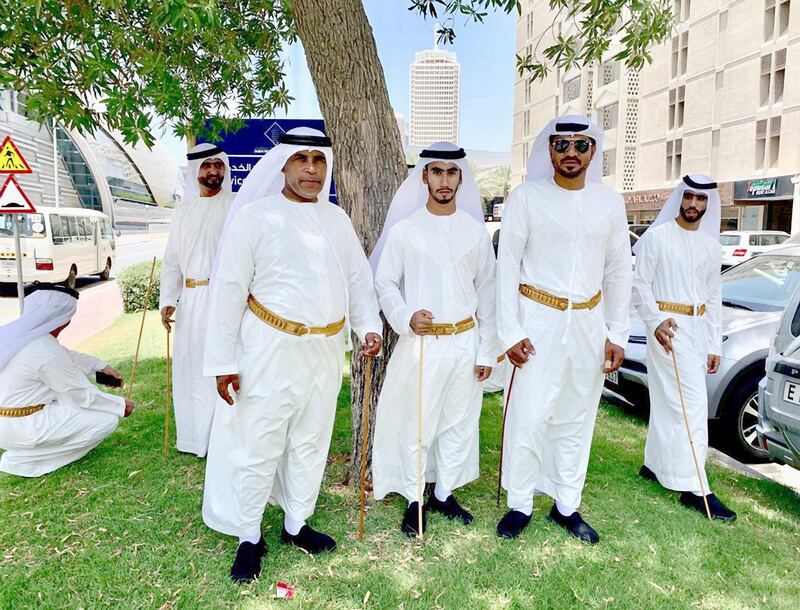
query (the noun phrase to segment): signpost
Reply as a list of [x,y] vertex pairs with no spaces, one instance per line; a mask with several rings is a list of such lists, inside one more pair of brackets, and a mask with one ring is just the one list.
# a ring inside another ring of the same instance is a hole
[[0,146],[0,174],[9,174],[0,190],[0,214],[11,214],[14,231],[16,268],[17,274],[17,285],[20,315],[22,315],[24,308],[24,288],[22,268],[22,253],[20,235],[21,214],[37,212],[32,203],[15,179],[13,174],[32,173],[32,170],[12,140],[8,135]]

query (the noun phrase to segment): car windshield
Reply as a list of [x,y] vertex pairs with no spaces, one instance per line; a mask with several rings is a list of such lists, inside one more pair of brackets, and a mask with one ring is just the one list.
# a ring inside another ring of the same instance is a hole
[[795,256],[763,254],[730,269],[723,274],[721,280],[722,301],[725,306],[756,311],[782,311],[786,306],[795,289],[800,285],[800,257]]
[[720,235],[719,239],[721,246],[734,246],[739,244],[740,239],[740,235]]
[[[29,214],[27,213],[22,215],[22,221],[19,225],[20,229],[20,236],[24,238],[43,238],[46,234],[43,215],[37,213]],[[0,214],[0,237],[9,237],[14,235],[14,227],[12,219],[16,215],[8,214]]]

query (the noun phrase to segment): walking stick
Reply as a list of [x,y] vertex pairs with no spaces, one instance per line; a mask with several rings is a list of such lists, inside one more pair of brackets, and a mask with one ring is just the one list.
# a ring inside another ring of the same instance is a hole
[[419,356],[418,393],[418,538],[423,539],[423,491],[424,487],[422,467],[422,438],[423,430],[422,411],[423,389],[423,374],[424,352],[424,335],[420,335]]
[[131,380],[128,389],[127,399],[130,399],[133,391],[137,366],[139,355],[142,336],[146,313],[148,308],[151,291],[152,283],[156,262],[156,257],[154,257],[151,267],[145,296],[144,305],[135,354],[131,372]]
[[673,364],[680,401],[685,425],[691,450],[692,456],[700,485],[703,501],[708,519],[712,519],[702,479],[700,468],[697,459],[694,446],[689,424],[681,385],[679,376],[674,347],[671,351]]
[[360,489],[360,510],[359,533],[359,540],[363,539],[364,531],[365,509],[365,495],[368,439],[369,417],[369,407],[371,395],[371,382],[372,356],[365,357],[364,382],[364,391],[362,415],[362,447],[360,480],[361,484]]
[[500,460],[498,472],[497,497],[497,506],[500,507],[503,460],[504,448],[504,438],[506,419],[515,374],[518,368],[512,364],[513,368],[505,403],[502,420],[501,435],[501,439]]
[[169,436],[169,423],[170,413],[171,391],[171,377],[170,354],[170,339],[171,331],[167,329],[166,342],[166,394],[165,417],[164,442],[164,457],[168,458]]

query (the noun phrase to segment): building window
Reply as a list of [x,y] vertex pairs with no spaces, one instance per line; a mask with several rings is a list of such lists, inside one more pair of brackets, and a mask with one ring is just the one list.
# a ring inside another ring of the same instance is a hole
[[611,176],[615,174],[616,156],[616,150],[607,150],[603,152],[602,162],[603,170],[603,176]]
[[524,136],[528,136],[530,132],[530,110],[525,110],[523,117],[523,130]]
[[669,101],[668,124],[668,129],[674,129],[682,127],[684,122],[685,96],[685,86],[681,86],[676,89],[671,89],[669,92]]
[[761,56],[760,94],[760,105],[763,106],[780,102],[783,100],[785,76],[786,56],[786,49],[781,49],[770,55]]
[[603,63],[601,69],[601,86],[605,86],[618,80],[620,75],[620,69],[618,61],[611,60]]
[[618,125],[618,119],[619,103],[614,103],[603,107],[599,110],[600,116],[600,122],[603,130],[607,130],[616,129]]
[[684,21],[688,19],[690,14],[691,2],[690,0],[674,0],[674,14],[677,21]]
[[527,164],[527,161],[529,153],[529,146],[527,142],[523,143],[523,151],[521,163],[522,171],[524,172],[526,168]]
[[527,79],[525,83],[525,104],[529,104],[531,100],[531,92],[532,84],[530,79]]
[[678,179],[681,174],[682,150],[682,139],[672,140],[666,142],[666,171],[665,173],[667,181]]
[[720,71],[716,73],[716,89],[717,91],[721,90],[724,86],[724,71]]
[[534,20],[533,18],[534,16],[532,11],[527,14],[526,20],[527,38],[529,39],[533,37],[534,29]]
[[728,15],[728,11],[726,10],[719,14],[719,35],[723,34],[727,29]]
[[765,0],[764,31],[764,40],[767,41],[785,35],[787,31],[789,23],[790,5],[790,0]]
[[580,97],[581,78],[582,77],[578,76],[564,83],[563,97],[565,102],[569,102],[576,99]]
[[688,59],[688,32],[685,32],[672,38],[672,77],[674,78],[686,74]]
[[757,121],[756,126],[756,167],[760,169],[774,168],[778,165],[780,148],[781,116],[768,119]]
[[711,169],[712,175],[716,175],[718,173],[719,157],[720,129],[712,130],[711,137]]

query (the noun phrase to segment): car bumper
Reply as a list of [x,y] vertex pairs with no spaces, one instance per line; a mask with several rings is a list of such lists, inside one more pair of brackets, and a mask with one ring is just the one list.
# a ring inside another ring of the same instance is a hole
[[[800,460],[789,447],[783,434],[769,417],[770,405],[774,405],[775,399],[774,390],[775,382],[768,375],[759,382],[759,416],[756,428],[760,444],[769,453],[771,458],[777,462],[800,468]],[[770,362],[767,370],[771,370],[770,363],[774,366],[774,362]]]

